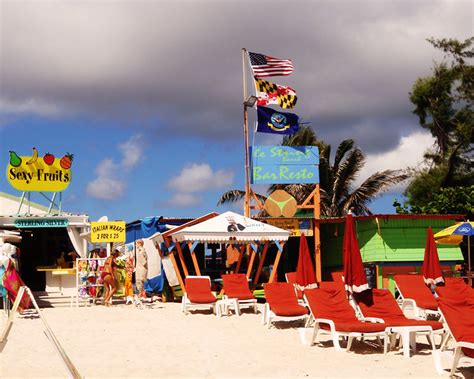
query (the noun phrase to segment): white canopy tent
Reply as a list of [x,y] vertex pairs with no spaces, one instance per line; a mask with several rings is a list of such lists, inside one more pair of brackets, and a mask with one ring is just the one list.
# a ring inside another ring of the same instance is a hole
[[[229,211],[197,224],[182,229],[170,234],[171,238],[174,243],[180,243],[187,240],[197,275],[200,275],[200,270],[194,252],[195,247],[199,243],[228,243],[249,245],[252,249],[249,265],[247,272],[248,277],[251,273],[252,267],[257,249],[256,243],[264,243],[264,247],[255,278],[254,283],[258,280],[266,254],[269,242],[274,242],[278,248],[278,252],[276,256],[272,273],[269,282],[273,281],[283,248],[285,242],[289,237],[289,231],[249,218],[243,216]],[[240,264],[244,249],[240,248],[241,252],[237,266],[236,271],[240,269]]]

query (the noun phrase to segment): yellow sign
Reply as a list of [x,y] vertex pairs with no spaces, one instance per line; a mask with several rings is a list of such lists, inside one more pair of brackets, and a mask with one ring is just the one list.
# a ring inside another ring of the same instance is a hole
[[60,158],[56,158],[53,154],[48,153],[39,158],[37,149],[33,148],[33,156],[18,156],[14,151],[10,151],[10,159],[6,174],[9,182],[14,188],[20,191],[32,191],[59,192],[65,190],[69,185],[71,181],[71,168],[73,156],[70,154],[66,154]]
[[114,222],[91,222],[91,242],[95,243],[114,242],[125,242],[126,238],[126,229],[124,221],[116,221]]
[[313,236],[313,227],[311,219],[303,219],[285,218],[281,218],[273,219],[269,218],[265,220],[269,224],[282,229],[288,230],[290,233],[289,237],[299,237],[303,232],[307,236]]

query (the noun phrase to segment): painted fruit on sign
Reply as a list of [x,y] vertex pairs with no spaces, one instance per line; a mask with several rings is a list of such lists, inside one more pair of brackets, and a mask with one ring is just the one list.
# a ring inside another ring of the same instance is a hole
[[44,155],[43,159],[44,163],[48,165],[52,165],[54,163],[55,157],[55,156],[49,153],[48,153]]
[[68,169],[71,167],[73,158],[73,154],[67,153],[66,155],[61,158],[60,162],[60,166],[64,169]]

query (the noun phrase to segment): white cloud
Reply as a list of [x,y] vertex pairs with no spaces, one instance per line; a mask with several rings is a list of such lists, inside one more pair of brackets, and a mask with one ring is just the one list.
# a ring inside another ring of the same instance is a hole
[[126,175],[139,161],[143,157],[142,139],[141,135],[135,135],[125,142],[118,145],[118,150],[121,152],[122,158],[118,164],[111,158],[104,158],[97,166],[95,170],[97,177],[92,181],[87,184],[86,193],[92,197],[104,200],[115,200],[123,196],[126,189]]
[[169,180],[167,186],[180,192],[185,193],[202,192],[207,190],[218,189],[228,187],[233,184],[234,176],[233,171],[225,170],[218,170],[214,172],[210,165],[205,163],[200,164],[194,163],[183,168],[179,175]]
[[119,145],[119,149],[123,155],[123,158],[121,162],[121,166],[127,169],[130,169],[136,166],[143,157],[143,153],[144,143],[143,139],[141,135],[135,135],[124,143]]
[[34,98],[29,98],[21,100],[15,101],[9,100],[5,98],[0,98],[0,113],[7,114],[19,114],[23,113],[28,114],[35,114],[43,116],[54,116],[58,115],[63,112],[58,105],[44,101],[45,100]]
[[196,205],[200,203],[202,199],[198,196],[192,194],[186,193],[176,193],[171,196],[165,203],[166,205],[178,207],[185,207],[192,206]]
[[[419,131],[410,135],[402,137],[398,145],[395,149],[386,152],[375,154],[370,154],[366,155],[366,162],[363,168],[361,169],[360,174],[356,181],[355,185],[359,185],[371,175],[378,171],[381,171],[389,169],[405,169],[409,167],[415,167],[420,165],[423,160],[423,155],[427,150],[433,146],[434,140],[432,136],[428,133]],[[400,185],[392,188],[391,191],[402,190],[404,186]]]
[[109,177],[104,176],[100,176],[88,184],[86,190],[87,194],[98,199],[107,200],[114,200],[121,197],[125,190],[125,185],[120,179]]

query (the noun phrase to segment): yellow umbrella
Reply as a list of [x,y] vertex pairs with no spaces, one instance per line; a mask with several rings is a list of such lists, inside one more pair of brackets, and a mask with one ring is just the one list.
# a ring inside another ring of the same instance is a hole
[[464,236],[468,236],[468,272],[471,273],[470,250],[470,236],[474,236],[474,222],[470,222],[469,220],[465,222],[461,222],[444,229],[434,235],[435,241],[438,243],[442,244],[459,245],[462,241]]

